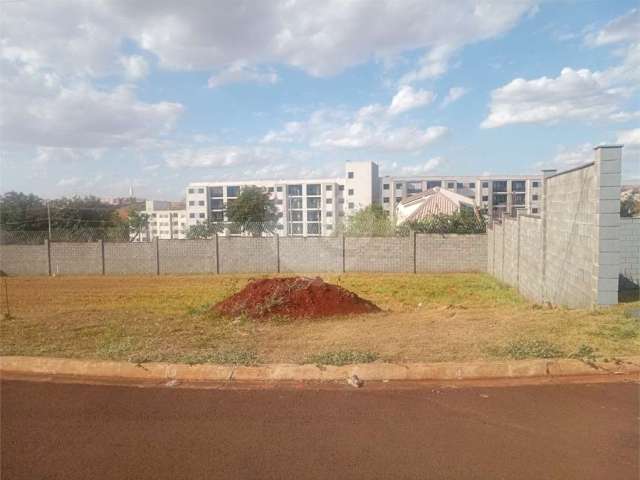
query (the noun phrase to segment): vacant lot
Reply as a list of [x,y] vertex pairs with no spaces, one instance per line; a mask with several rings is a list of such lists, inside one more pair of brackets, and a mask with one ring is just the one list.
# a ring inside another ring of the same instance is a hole
[[640,354],[640,320],[631,313],[640,308],[639,302],[598,310],[573,310],[543,307],[526,302],[515,292],[483,274],[402,275],[388,274],[349,274],[345,275],[322,275],[325,280],[339,284],[374,302],[383,309],[382,313],[317,320],[291,321],[280,319],[257,323],[243,318],[223,318],[210,312],[210,306],[241,288],[252,276],[68,277],[8,278],[8,290],[12,317],[1,322],[2,355],[34,355],[126,360],[137,362],[151,361],[240,363],[281,362],[341,363],[359,361],[434,361],[567,356],[610,358]]

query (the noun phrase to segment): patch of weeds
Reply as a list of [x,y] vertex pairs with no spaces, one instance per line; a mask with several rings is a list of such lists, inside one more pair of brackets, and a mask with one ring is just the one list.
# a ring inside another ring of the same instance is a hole
[[516,360],[532,358],[558,358],[564,356],[564,352],[557,346],[545,340],[518,340],[508,344],[504,347],[490,348],[488,352],[496,356],[511,358]]
[[640,320],[632,317],[628,317],[624,320],[622,320],[612,325],[603,325],[599,327],[597,331],[594,332],[593,335],[606,338],[613,340],[629,340],[637,338],[640,334]]
[[304,362],[305,364],[328,365],[334,365],[339,366],[358,363],[370,363],[376,361],[379,357],[379,353],[364,351],[366,352],[356,351],[335,351],[311,355],[306,358]]
[[231,365],[244,365],[246,366],[258,364],[258,357],[256,351],[246,350],[219,350],[221,351],[205,352],[197,352],[185,355],[179,357],[179,361],[190,365],[207,363]]
[[580,360],[587,363],[594,363],[596,360],[596,349],[590,346],[585,344],[581,344],[576,351],[569,355],[568,358]]
[[187,310],[187,314],[192,316],[203,315],[209,312],[211,309],[213,305],[212,303],[204,303],[204,304],[196,306],[192,306]]

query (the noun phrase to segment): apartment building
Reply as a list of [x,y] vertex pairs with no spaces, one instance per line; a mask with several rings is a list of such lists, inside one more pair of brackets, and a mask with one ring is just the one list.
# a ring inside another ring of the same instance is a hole
[[149,223],[148,230],[139,237],[135,238],[135,241],[150,241],[155,238],[164,239],[185,239],[188,227],[187,222],[187,213],[184,202],[175,202],[152,200],[145,201],[145,210],[141,213],[146,213],[149,217]]
[[378,165],[370,161],[346,161],[344,177],[327,179],[281,180],[230,182],[194,182],[187,185],[186,200],[187,227],[209,221],[225,224],[224,234],[234,234],[226,216],[226,208],[237,198],[244,187],[255,186],[262,188],[273,200],[278,210],[277,232],[282,235],[305,236],[330,235],[336,231],[343,217],[374,203],[380,204],[393,216],[399,203],[408,197],[436,187],[453,191],[473,199],[480,208],[485,209],[490,215],[515,214],[519,211],[527,213],[538,214],[540,210],[542,191],[542,176],[417,176],[411,177],[379,176]]

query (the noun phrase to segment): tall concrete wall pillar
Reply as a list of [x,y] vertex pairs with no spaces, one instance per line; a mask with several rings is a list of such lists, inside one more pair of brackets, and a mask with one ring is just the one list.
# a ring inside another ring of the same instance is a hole
[[612,145],[595,147],[595,162],[597,173],[598,184],[596,201],[597,205],[595,222],[597,227],[596,249],[594,247],[594,262],[597,267],[594,271],[593,283],[594,287],[593,297],[597,305],[610,305],[618,303],[618,282],[621,258],[620,253],[620,199],[622,145]]

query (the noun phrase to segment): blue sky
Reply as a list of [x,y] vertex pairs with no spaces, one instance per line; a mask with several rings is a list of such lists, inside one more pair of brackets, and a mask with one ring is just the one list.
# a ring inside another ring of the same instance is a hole
[[628,182],[640,182],[640,12],[635,1],[460,1],[260,2],[125,2],[64,1],[44,3],[26,0],[4,4],[0,26],[1,98],[0,137],[1,191],[18,190],[49,197],[78,194],[125,196],[132,184],[138,197],[178,200],[189,181],[327,176],[342,176],[344,160],[375,159],[385,173],[401,175],[515,173],[536,172],[545,167],[568,168],[591,159],[593,146],[602,143],[624,143],[623,175]]

